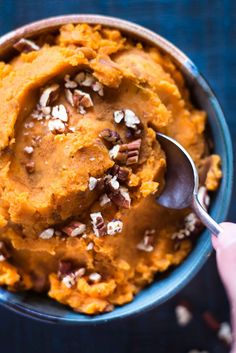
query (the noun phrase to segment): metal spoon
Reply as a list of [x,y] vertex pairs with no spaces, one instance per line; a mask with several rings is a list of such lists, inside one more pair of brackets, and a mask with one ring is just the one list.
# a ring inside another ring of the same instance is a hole
[[157,133],[157,138],[166,154],[167,163],[166,182],[165,187],[161,195],[156,199],[157,203],[168,208],[177,209],[181,209],[191,207],[203,223],[209,230],[212,234],[217,235],[223,230],[206,211],[201,204],[198,197],[199,181],[198,173],[195,165],[192,159],[186,150],[175,140],[161,133]]

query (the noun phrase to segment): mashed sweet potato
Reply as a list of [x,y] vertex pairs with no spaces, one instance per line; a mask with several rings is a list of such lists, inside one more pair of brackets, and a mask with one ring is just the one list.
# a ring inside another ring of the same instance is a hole
[[0,62],[0,150],[0,284],[11,290],[31,290],[48,293],[50,297],[82,313],[95,314],[112,310],[115,305],[121,305],[132,300],[135,294],[153,280],[155,274],[180,264],[191,250],[193,238],[200,229],[199,220],[188,210],[178,211],[162,208],[155,203],[155,195],[163,190],[165,180],[166,158],[156,138],[157,130],[178,140],[190,153],[201,173],[203,202],[208,203],[207,189],[213,191],[217,188],[221,173],[219,166],[221,158],[209,154],[204,134],[206,113],[193,108],[181,73],[166,55],[161,54],[158,49],[135,43],[124,37],[119,31],[96,26],[70,24],[61,27],[57,35],[43,35],[34,42],[23,39],[14,46],[16,50],[14,58],[8,63]]

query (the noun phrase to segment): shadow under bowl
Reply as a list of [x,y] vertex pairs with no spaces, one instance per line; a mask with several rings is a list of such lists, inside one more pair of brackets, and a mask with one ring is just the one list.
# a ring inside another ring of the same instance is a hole
[[[14,31],[0,38],[0,59],[7,59],[11,54],[12,45],[19,39],[34,36],[44,32],[56,30],[62,25],[68,23],[77,23],[100,24],[121,30],[124,34],[157,47],[169,55],[181,70],[188,84],[193,99],[196,105],[208,113],[208,122],[214,145],[214,152],[220,155],[222,160],[223,179],[219,188],[212,199],[210,214],[218,223],[225,219],[229,207],[232,190],[233,166],[233,157],[231,140],[228,128],[221,108],[214,94],[205,80],[199,73],[192,61],[173,45],[162,37],[147,29],[130,22],[110,17],[94,15],[70,15],[51,18],[29,24]],[[197,240],[195,246],[185,261],[179,266],[141,291],[132,302],[117,308],[112,312],[91,317],[74,312],[70,309],[46,297],[30,293],[12,293],[0,288],[0,302],[5,306],[19,313],[45,322],[84,325],[90,325],[108,322],[133,316],[160,305],[181,290],[197,273],[210,255],[212,250],[209,232],[205,230]]]

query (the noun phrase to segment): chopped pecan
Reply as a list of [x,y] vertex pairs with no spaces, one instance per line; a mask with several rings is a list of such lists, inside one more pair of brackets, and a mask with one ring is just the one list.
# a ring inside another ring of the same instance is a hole
[[108,196],[118,207],[122,208],[126,208],[126,209],[130,208],[131,202],[130,196],[127,189],[123,187],[121,187],[117,190],[108,189],[107,192]]
[[54,134],[60,134],[64,133],[66,128],[64,123],[60,119],[57,119],[53,120],[49,120],[48,125],[49,130]]
[[68,116],[67,111],[64,105],[60,104],[61,105],[57,105],[53,107],[52,111],[52,115],[55,119],[59,119],[63,122],[68,122]]
[[132,140],[135,138],[140,138],[142,131],[141,129],[134,130],[129,128],[128,128],[126,132],[126,135],[127,139]]
[[89,242],[86,248],[87,251],[89,251],[93,250],[94,246],[94,243],[93,242]]
[[30,121],[29,123],[25,123],[24,126],[26,129],[30,129],[34,127],[34,122]]
[[115,164],[111,169],[110,172],[113,176],[117,176],[117,180],[122,183],[126,183],[128,181],[129,177],[129,170],[121,167],[120,166]]
[[88,87],[92,88],[93,91],[98,93],[101,97],[102,96],[104,95],[103,86],[100,82],[96,80],[94,76],[91,73],[83,71],[81,72],[80,72],[76,75],[75,80],[80,86]]
[[89,108],[93,106],[93,102],[89,94],[77,89],[75,91],[74,89],[74,94],[73,98],[74,100],[74,104],[78,109],[80,105],[81,106],[84,108]]
[[73,268],[73,266],[71,262],[69,261],[61,261],[59,262],[58,273],[58,277],[60,280],[65,276],[72,272]]
[[153,246],[154,242],[154,238],[151,234],[150,236],[146,231],[144,237],[142,240],[138,245],[137,243],[137,249],[147,252],[152,252],[154,248]]
[[121,139],[120,135],[117,132],[107,128],[103,130],[102,130],[100,134],[98,135],[102,138],[107,141],[112,143],[113,144],[121,143],[122,142]]
[[95,82],[96,81],[92,74],[88,72],[84,71],[82,71],[77,74],[74,79],[79,85],[86,87],[92,87],[92,86]]
[[106,226],[103,218],[101,213],[99,212],[95,213],[91,213],[90,215],[92,222],[94,234],[98,237],[105,235],[107,231],[107,227]]
[[126,153],[121,152],[120,150],[121,146],[120,145],[116,145],[110,150],[109,151],[109,155],[111,159],[119,161],[123,163],[125,163],[127,159],[127,157]]
[[13,45],[14,48],[20,52],[28,53],[33,51],[37,51],[41,48],[31,40],[25,39],[26,38],[22,38]]
[[83,267],[82,267],[75,269],[73,265],[70,261],[61,261],[59,262],[58,275],[58,279],[61,280],[66,287],[71,288],[76,282],[77,278],[84,276],[86,269]]
[[73,89],[77,87],[77,82],[74,81],[70,79],[70,75],[66,75],[64,78],[65,82],[65,87],[69,89]]
[[120,186],[119,182],[117,181],[117,177],[116,175],[112,177],[113,178],[108,179],[107,184],[108,185],[110,190],[113,191],[118,190]]
[[95,272],[93,274],[92,272],[89,276],[89,280],[93,283],[97,283],[100,282],[100,281],[102,277],[99,273]]
[[34,148],[31,146],[28,146],[24,147],[24,152],[27,154],[32,154],[34,152]]
[[171,238],[174,239],[178,239],[180,240],[185,238],[188,237],[197,235],[203,229],[203,225],[200,220],[195,214],[196,213],[191,212],[185,217],[184,222],[184,227],[178,231],[172,234]]
[[42,239],[48,239],[52,238],[55,232],[54,228],[48,228],[46,229],[39,234],[39,237]]
[[86,225],[80,222],[76,221],[73,221],[70,223],[65,227],[62,230],[64,233],[71,237],[76,237],[76,236],[84,234],[84,233],[86,230]]
[[76,283],[77,279],[85,275],[86,269],[82,267],[68,274],[62,278],[62,283],[68,288],[72,288]]
[[89,183],[88,187],[89,185],[89,190],[92,191],[95,189],[98,183],[98,179],[93,177],[90,177],[89,179]]
[[140,124],[140,120],[139,119],[133,111],[129,109],[125,109],[125,115],[124,117],[125,123],[127,127],[132,129],[137,130],[137,126]]
[[126,165],[130,165],[135,164],[138,162],[139,158],[140,149],[141,145],[141,139],[138,139],[134,141],[127,144],[128,154],[127,158]]
[[114,119],[114,120],[118,125],[124,118],[125,114],[124,110],[117,110],[119,111],[114,111],[113,115]]
[[114,119],[114,121],[118,124],[124,119],[126,126],[131,129],[137,130],[137,126],[140,124],[140,120],[139,119],[133,111],[129,109],[126,109],[122,110],[114,111],[113,115]]
[[74,99],[72,91],[69,89],[65,89],[65,96],[68,103],[73,107],[74,107]]
[[107,195],[108,194],[104,194],[99,198],[99,202],[102,207],[106,205],[110,204],[111,200],[110,199]]
[[192,319],[192,314],[188,307],[184,305],[180,304],[176,306],[175,311],[177,321],[178,325],[183,327],[188,325]]
[[27,172],[27,173],[32,174],[35,172],[35,162],[33,161],[29,161],[31,162],[26,163],[25,168]]
[[233,341],[233,336],[231,328],[229,323],[228,322],[224,322],[220,324],[220,327],[217,334],[218,338],[228,346],[231,346]]
[[110,235],[116,235],[114,234],[118,233],[122,232],[123,224],[123,222],[119,220],[115,219],[113,220],[107,224],[107,234]]
[[[45,88],[42,93],[40,97],[39,102],[40,106],[45,108],[46,107],[50,106],[58,97],[59,95],[59,90],[60,86],[57,84],[53,84],[48,87]],[[50,110],[45,113],[50,114]]]
[[101,96],[105,95],[104,94],[103,85],[98,81],[96,81],[96,82],[92,84],[92,88],[94,92],[96,92]]
[[138,139],[134,141],[127,144],[117,145],[114,146],[109,152],[110,157],[115,160],[127,165],[132,165],[137,163],[139,159],[139,156],[141,144],[141,139]]

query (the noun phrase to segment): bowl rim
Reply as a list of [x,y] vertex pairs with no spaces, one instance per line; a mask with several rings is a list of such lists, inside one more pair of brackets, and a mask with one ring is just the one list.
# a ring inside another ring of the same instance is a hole
[[[232,191],[233,179],[233,153],[231,137],[222,110],[218,101],[205,79],[199,72],[194,63],[178,48],[160,35],[144,27],[132,22],[113,17],[93,14],[75,14],[52,17],[30,23],[6,34],[0,37],[0,56],[4,56],[7,51],[18,39],[31,37],[44,31],[50,31],[68,23],[78,23],[99,24],[117,29],[133,37],[152,44],[170,55],[180,68],[183,73],[187,73],[189,77],[197,81],[206,94],[214,101],[214,109],[218,118],[217,120],[221,129],[224,145],[227,153],[225,162],[228,168],[226,177],[227,179],[227,192],[224,198],[224,209],[221,218],[225,218],[229,208]],[[189,260],[188,268],[181,280],[175,281],[174,287],[170,288],[158,299],[149,300],[134,309],[127,310],[121,314],[117,314],[115,309],[112,313],[99,315],[91,317],[78,314],[78,319],[73,316],[73,318],[41,313],[37,310],[29,308],[23,305],[8,300],[5,296],[2,289],[0,289],[0,303],[4,306],[27,317],[33,318],[43,322],[82,325],[95,325],[138,315],[154,308],[171,298],[187,284],[196,274],[204,264],[211,253],[212,249],[209,235],[203,247],[201,258],[196,261],[192,265]]]

